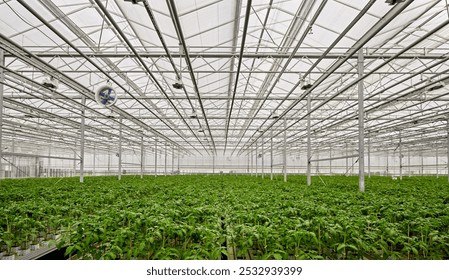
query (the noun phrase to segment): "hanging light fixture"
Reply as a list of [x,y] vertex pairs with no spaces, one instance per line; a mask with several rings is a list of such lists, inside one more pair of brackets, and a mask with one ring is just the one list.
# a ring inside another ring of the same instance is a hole
[[180,70],[179,75],[180,76],[176,75],[176,82],[173,84],[172,85],[175,89],[179,89],[178,90],[183,88],[182,75],[182,59],[183,49],[181,44],[179,44],[179,48],[180,64]]
[[403,2],[406,0],[387,0],[384,2],[390,5],[394,5],[397,4],[401,2]]
[[125,0],[125,2],[132,2],[134,4],[138,4],[139,2],[143,2],[143,0]]
[[311,88],[312,86],[310,83],[306,83],[304,77],[301,81],[301,90],[306,90]]

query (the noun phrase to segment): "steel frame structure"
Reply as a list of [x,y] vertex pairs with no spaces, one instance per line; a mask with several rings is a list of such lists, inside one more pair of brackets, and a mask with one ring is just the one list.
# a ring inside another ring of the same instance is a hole
[[[441,172],[441,153],[449,154],[449,95],[449,8],[444,1],[430,0],[415,1],[409,0],[390,5],[381,0],[362,3],[338,0],[316,1],[250,0],[142,1],[136,5],[120,0],[38,1],[6,0],[0,3],[0,158],[12,157],[14,153],[4,150],[20,141],[29,155],[38,156],[37,146],[49,143],[72,151],[63,158],[78,158],[82,166],[85,150],[111,154],[110,148],[120,141],[119,150],[140,150],[140,175],[145,174],[144,161],[149,150],[154,154],[154,170],[157,175],[158,155],[172,156],[172,173],[175,159],[184,156],[210,157],[213,163],[211,169],[215,174],[220,155],[248,160],[247,171],[258,168],[258,147],[270,155],[270,178],[273,179],[273,158],[281,154],[285,181],[288,171],[287,154],[297,154],[304,162],[311,185],[312,163],[328,161],[330,173],[336,166],[333,161],[358,155],[360,188],[363,192],[364,159],[370,177],[371,156],[382,152],[399,153],[401,178],[407,171],[403,153],[423,154],[436,159],[436,173]],[[117,89],[120,99],[112,108],[105,108],[95,103],[95,89],[107,82]],[[47,76],[60,81],[57,89],[46,89],[41,82]],[[262,155],[262,177],[268,163]],[[176,89],[171,85],[182,80],[182,89]]]

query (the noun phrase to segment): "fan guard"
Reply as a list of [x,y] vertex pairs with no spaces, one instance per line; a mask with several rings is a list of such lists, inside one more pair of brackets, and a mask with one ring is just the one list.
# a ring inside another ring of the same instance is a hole
[[109,85],[105,85],[105,86],[100,87],[97,91],[95,95],[96,102],[101,105],[106,107],[110,107],[114,105],[117,101],[118,97],[114,89]]

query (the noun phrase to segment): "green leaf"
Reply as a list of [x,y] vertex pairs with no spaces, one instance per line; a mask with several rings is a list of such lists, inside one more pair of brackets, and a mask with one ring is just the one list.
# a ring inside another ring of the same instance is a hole
[[74,248],[73,244],[72,246],[68,246],[66,250],[64,255],[67,256],[71,254],[74,249]]
[[346,244],[342,243],[338,245],[337,250],[338,252],[345,248],[346,246]]
[[354,245],[350,244],[346,246],[348,247],[354,250],[354,251],[358,251],[358,248]]

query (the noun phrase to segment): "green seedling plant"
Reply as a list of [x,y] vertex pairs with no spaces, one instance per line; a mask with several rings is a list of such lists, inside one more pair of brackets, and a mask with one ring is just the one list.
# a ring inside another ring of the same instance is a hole
[[60,240],[53,241],[60,248],[66,248],[67,257],[73,259],[218,259],[223,257],[241,259],[386,259],[449,259],[449,187],[444,178],[424,177],[406,177],[401,181],[383,177],[367,178],[367,190],[363,194],[358,192],[356,176],[325,176],[308,188],[305,176],[289,176],[289,182],[285,183],[280,179],[275,181],[248,176],[215,176],[193,175],[189,176],[134,177],[125,175],[120,182],[113,177],[87,177],[85,184],[80,184],[76,178],[48,178],[3,180],[0,190],[0,214],[1,244],[5,251],[11,252],[13,247],[21,245],[25,247],[61,234]]

